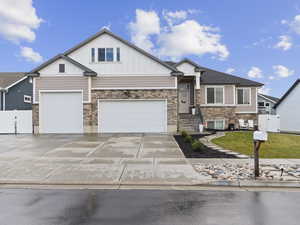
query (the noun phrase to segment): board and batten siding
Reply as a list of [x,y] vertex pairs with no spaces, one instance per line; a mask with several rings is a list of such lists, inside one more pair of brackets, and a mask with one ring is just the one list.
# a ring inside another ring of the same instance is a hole
[[89,101],[89,93],[88,82],[88,78],[86,77],[80,76],[82,77],[76,76],[54,76],[52,77],[40,77],[34,78],[35,80],[35,103],[39,103],[39,92],[45,90],[67,90],[65,91],[72,90],[83,90],[83,101]]
[[[68,55],[69,57],[91,69],[97,73],[101,75],[112,75],[110,76],[129,75],[166,75],[166,76],[170,75],[171,70],[150,58],[146,56],[140,52],[111,36],[107,34],[104,34],[91,41]],[[120,62],[91,62],[91,48],[99,49],[97,48],[114,48],[114,53],[116,50],[116,48],[120,48]]]
[[124,89],[128,88],[132,89],[137,88],[137,89],[150,88],[148,89],[153,88],[171,89],[176,88],[176,81],[175,77],[167,76],[123,76],[115,77],[113,76],[107,77],[103,76],[105,77],[98,77],[92,78],[92,89],[120,89],[124,88]]
[[257,88],[255,87],[251,87],[251,104],[249,105],[237,105],[236,109],[236,113],[257,113]]

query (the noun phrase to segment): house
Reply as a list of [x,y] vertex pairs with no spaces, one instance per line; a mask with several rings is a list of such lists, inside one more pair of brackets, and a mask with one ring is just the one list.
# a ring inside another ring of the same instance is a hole
[[26,77],[25,73],[19,72],[0,72],[0,110],[4,111],[5,110],[32,110],[32,93],[33,89],[32,82],[32,78]]
[[231,124],[235,125],[240,118],[257,121],[257,91],[262,84],[249,80],[216,71],[200,66],[191,60],[185,59],[179,62],[166,62],[159,59],[107,30],[103,29],[96,34],[63,53],[56,56],[26,74],[33,78],[33,123],[35,133],[70,133],[143,132],[174,132],[184,129],[197,131],[200,123],[206,124],[208,128],[225,129]]
[[280,117],[280,128],[281,132],[283,132],[300,133],[300,116],[299,118],[300,110],[300,79],[299,79],[295,81],[295,82],[288,90],[280,99],[275,105],[274,108],[275,108],[277,113]]
[[274,107],[275,105],[279,100],[279,98],[274,97],[267,95],[262,94],[258,94],[258,113],[261,114],[270,114],[275,115],[276,113],[276,111]]

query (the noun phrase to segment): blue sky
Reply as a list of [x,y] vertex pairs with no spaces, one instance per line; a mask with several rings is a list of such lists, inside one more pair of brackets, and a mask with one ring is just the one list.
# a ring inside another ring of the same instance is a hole
[[300,55],[300,2],[296,0],[189,0],[182,1],[170,0],[137,1],[139,0],[118,1],[112,0],[108,1],[92,0],[87,1],[77,0],[53,0],[49,1],[41,0],[1,0],[0,5],[0,58],[1,56],[0,71],[29,71],[44,61],[64,51],[98,31],[104,26],[108,27],[111,31],[124,38],[131,41],[165,60],[178,60],[184,57],[188,57],[194,60],[200,65],[221,71],[229,71],[234,74],[243,77],[256,80],[265,84],[264,92],[275,96],[281,96],[295,80],[299,78],[300,66],[298,62]]

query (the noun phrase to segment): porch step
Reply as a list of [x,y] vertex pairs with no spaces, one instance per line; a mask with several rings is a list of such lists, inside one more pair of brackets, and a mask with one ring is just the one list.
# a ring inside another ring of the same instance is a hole
[[179,130],[182,130],[196,132],[200,131],[198,129],[199,124],[201,121],[199,115],[185,114],[179,114]]

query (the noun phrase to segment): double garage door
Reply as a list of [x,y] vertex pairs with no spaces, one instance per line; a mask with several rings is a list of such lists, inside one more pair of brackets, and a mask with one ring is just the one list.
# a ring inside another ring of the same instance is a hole
[[[122,133],[145,132],[167,132],[167,109],[165,100],[107,100],[103,101],[99,100],[98,105],[98,132],[103,133]],[[83,113],[82,92],[42,92],[40,95],[40,133],[83,133]]]

